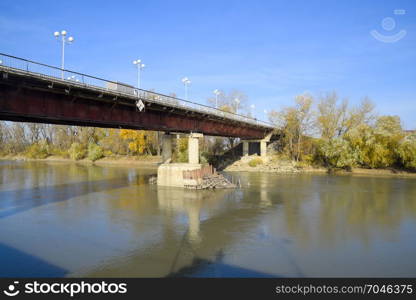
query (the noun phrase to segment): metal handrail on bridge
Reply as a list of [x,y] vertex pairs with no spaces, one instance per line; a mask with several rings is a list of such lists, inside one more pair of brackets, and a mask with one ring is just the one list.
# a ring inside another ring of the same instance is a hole
[[147,101],[171,107],[185,109],[199,113],[215,115],[219,117],[263,127],[273,128],[273,124],[250,117],[230,112],[223,111],[219,109],[205,105],[174,97],[142,89],[138,89],[132,86],[118,82],[104,79],[74,71],[63,69],[53,66],[6,54],[0,52],[0,69],[8,68],[21,71],[30,75],[45,78],[50,78],[54,80],[59,80],[64,83],[96,90],[100,92],[115,93],[125,97],[136,99],[138,98]]

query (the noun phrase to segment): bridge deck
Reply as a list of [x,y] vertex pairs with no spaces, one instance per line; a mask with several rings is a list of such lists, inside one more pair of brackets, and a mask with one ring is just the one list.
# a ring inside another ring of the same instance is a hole
[[[67,79],[60,78],[61,69],[6,55],[0,54],[2,61],[0,68],[0,119],[4,120],[38,122],[60,124],[88,126],[155,130],[173,132],[199,132],[209,135],[239,137],[248,139],[261,138],[274,129],[270,124],[244,116],[226,112],[210,107],[153,92],[134,88],[130,86],[71,71],[62,71]],[[136,105],[140,99],[144,104],[144,110],[140,112]]]

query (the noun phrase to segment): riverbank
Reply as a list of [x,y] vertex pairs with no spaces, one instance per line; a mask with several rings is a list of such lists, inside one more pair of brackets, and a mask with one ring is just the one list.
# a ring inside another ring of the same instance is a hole
[[224,168],[224,171],[231,172],[252,172],[275,173],[331,173],[339,175],[347,175],[378,176],[393,176],[416,177],[416,172],[412,172],[405,170],[392,168],[378,169],[353,168],[350,170],[338,169],[332,170],[328,170],[328,168],[317,166],[313,166],[288,160],[276,159],[272,157],[261,158],[255,155],[241,158]]
[[71,159],[58,156],[50,156],[44,159],[36,159],[28,158],[24,156],[1,156],[0,160],[28,161],[56,162],[73,163],[88,164],[103,165],[126,166],[136,167],[137,166],[157,166],[161,161],[161,156],[134,157],[130,156],[125,156],[105,157],[101,159],[94,161],[88,159],[76,160]]
[[[326,167],[311,166],[286,160],[277,160],[270,157],[261,159],[257,156],[252,156],[244,157],[227,166],[223,171],[230,172],[249,172],[272,173],[321,173],[319,174],[331,173],[339,175],[378,176],[391,176],[412,177],[416,178],[416,172],[412,172],[393,168],[378,169],[353,168],[350,170],[338,169],[329,171]],[[147,156],[143,157],[125,156],[105,157],[96,161],[92,161],[88,159],[74,160],[58,156],[50,156],[44,159],[34,159],[19,155],[15,156],[1,156],[0,160],[29,161],[72,163],[95,165],[115,166],[124,167],[157,167],[161,162],[161,156]],[[254,166],[249,164],[254,159],[262,161]]]

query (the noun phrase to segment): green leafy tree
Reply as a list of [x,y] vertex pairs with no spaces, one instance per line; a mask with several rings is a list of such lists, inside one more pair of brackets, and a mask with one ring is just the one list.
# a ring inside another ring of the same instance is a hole
[[70,158],[74,160],[78,160],[82,159],[86,157],[87,151],[85,145],[75,142],[70,147],[68,151]]
[[416,170],[416,135],[412,135],[405,137],[403,141],[402,141],[397,149],[397,153],[400,161],[402,165],[406,168],[412,169]]
[[92,143],[91,142],[88,146],[88,159],[92,160],[90,161],[95,161],[103,157],[104,157],[104,151],[102,147],[96,144]]
[[356,154],[347,141],[341,138],[336,138],[329,140],[322,140],[319,149],[319,155],[321,159],[328,167],[339,168],[350,168],[354,166],[356,161]]

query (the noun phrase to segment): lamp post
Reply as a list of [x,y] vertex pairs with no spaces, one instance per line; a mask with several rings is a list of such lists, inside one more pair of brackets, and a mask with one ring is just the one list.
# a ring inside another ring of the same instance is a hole
[[79,82],[80,80],[74,75],[67,77],[67,80],[76,81],[74,82]]
[[253,104],[250,105],[251,113],[251,117],[254,118],[254,113],[255,105]]
[[67,33],[67,31],[63,30],[60,32],[58,31],[54,32],[54,36],[55,36],[57,40],[61,37],[62,46],[61,63],[61,79],[64,79],[64,75],[65,57],[65,44],[71,44],[74,40],[75,39],[71,36],[67,38],[66,39]]
[[188,86],[189,86],[191,82],[187,77],[183,77],[185,78],[181,78],[183,79],[181,80],[184,85],[185,89],[185,100],[188,100]]
[[218,108],[218,97],[221,93],[222,92],[217,89],[216,88],[213,92],[215,95],[215,108],[219,109]]
[[238,114],[238,107],[240,102],[239,98],[235,98],[234,100],[236,103],[236,114]]
[[141,71],[145,66],[146,65],[142,63],[140,59],[138,59],[133,61],[133,64],[137,66],[137,86],[139,90],[141,87]]

